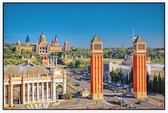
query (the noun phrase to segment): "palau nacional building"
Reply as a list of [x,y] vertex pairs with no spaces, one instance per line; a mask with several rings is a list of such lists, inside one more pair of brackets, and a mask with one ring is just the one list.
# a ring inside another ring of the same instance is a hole
[[42,60],[43,64],[43,65],[48,66],[50,62],[51,58],[50,60],[50,55],[53,51],[54,52],[69,51],[70,49],[70,47],[67,41],[64,42],[64,45],[59,45],[59,42],[57,36],[54,36],[56,37],[52,39],[52,43],[50,45],[46,40],[46,35],[45,37],[44,33],[42,33],[38,42],[35,43],[37,44],[30,44],[30,39],[28,35],[26,39],[25,45],[23,45],[19,42],[21,41],[17,41],[16,47],[15,50],[16,51],[22,52],[20,51],[24,50],[33,51],[37,52],[40,56]]

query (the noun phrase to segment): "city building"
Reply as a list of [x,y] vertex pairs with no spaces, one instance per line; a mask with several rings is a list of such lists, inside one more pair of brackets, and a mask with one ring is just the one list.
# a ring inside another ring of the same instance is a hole
[[23,52],[21,51],[25,50],[30,51],[34,51],[38,53],[40,56],[42,60],[43,64],[43,65],[48,66],[49,60],[49,55],[53,52],[69,51],[70,49],[70,47],[67,41],[64,42],[64,45],[59,45],[58,39],[56,35],[54,39],[53,37],[52,43],[50,44],[46,41],[46,37],[45,37],[44,33],[42,33],[39,40],[36,44],[32,44],[31,46],[30,41],[30,39],[28,35],[26,39],[25,45],[23,45],[19,42],[21,41],[17,41],[15,49],[15,51]]
[[90,72],[91,88],[91,92],[90,90],[91,95],[91,99],[96,100],[102,100],[104,99],[103,94],[103,44],[102,42],[97,35],[95,35],[90,44]]
[[[154,74],[156,76],[161,75],[159,76],[164,77],[165,75],[164,74],[165,70],[164,72],[165,69],[164,64],[162,64],[154,63],[150,62],[150,58],[147,58],[146,63],[146,70],[148,73],[151,81],[152,79],[153,81]],[[123,64],[130,67],[131,66],[132,68],[133,57],[131,56],[127,56],[129,57],[126,57],[122,63]]]
[[130,77],[130,75],[132,68],[131,66],[120,64],[115,64],[111,62],[104,62],[104,82],[106,82],[110,83],[111,82],[111,78],[110,73],[112,70],[121,69],[121,71],[124,76],[122,76],[126,78],[127,75],[129,77],[127,79],[131,78]]
[[[130,66],[133,66],[132,61],[133,63],[133,56],[127,56],[126,59],[125,57],[122,63],[122,64]],[[146,63],[149,64],[151,63],[151,58],[149,56],[146,60]]]
[[126,59],[125,57],[122,63],[122,64],[130,66],[134,66],[132,65],[133,57],[134,56],[127,56]]
[[133,45],[133,84],[134,96],[137,98],[146,98],[147,96],[147,83],[145,82],[147,82],[146,78],[147,80],[146,73],[146,44],[140,35],[138,35],[138,37],[134,40]]
[[114,63],[110,62],[104,62],[104,69],[103,67],[104,71],[104,75],[103,79],[104,77],[104,82],[111,83],[111,79],[110,72],[111,72],[113,68],[112,65]]
[[3,84],[4,100],[4,107],[12,107],[16,105],[14,104],[30,104],[35,102],[54,101],[61,99],[63,99],[66,92],[66,72],[64,69],[58,68],[50,68],[48,69],[44,67],[36,66],[33,64],[29,62],[25,62],[21,64],[14,66],[4,66],[4,80]]
[[154,76],[159,76],[160,74],[160,77],[164,78],[165,76],[164,71],[165,69],[164,64],[147,64],[147,70],[149,77],[150,81],[151,79],[152,81]]

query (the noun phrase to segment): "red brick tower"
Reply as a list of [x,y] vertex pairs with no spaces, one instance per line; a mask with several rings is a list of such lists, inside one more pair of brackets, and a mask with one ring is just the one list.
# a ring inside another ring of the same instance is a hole
[[95,35],[91,42],[90,47],[90,72],[91,88],[91,92],[90,90],[91,95],[91,99],[94,100],[102,100],[104,99],[103,94],[103,44],[102,42],[97,35]]
[[138,35],[138,36],[133,43],[133,82],[134,96],[137,98],[146,98],[147,96],[147,90],[146,77],[147,79],[146,74],[146,43],[145,43],[140,35]]

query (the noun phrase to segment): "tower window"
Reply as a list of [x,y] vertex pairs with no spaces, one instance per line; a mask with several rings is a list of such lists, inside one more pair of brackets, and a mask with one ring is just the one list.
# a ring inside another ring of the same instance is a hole
[[145,45],[143,44],[139,44],[138,46],[138,50],[145,50]]
[[136,50],[136,45],[135,46],[134,44],[133,49]]
[[90,50],[92,50],[92,45],[90,45]]
[[94,50],[101,50],[101,44],[94,44]]

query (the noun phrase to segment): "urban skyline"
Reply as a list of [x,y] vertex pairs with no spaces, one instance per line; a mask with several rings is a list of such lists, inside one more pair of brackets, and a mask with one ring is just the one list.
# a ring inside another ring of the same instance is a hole
[[164,3],[104,3],[57,3],[3,3],[4,14],[3,23],[4,27],[3,61],[3,109],[8,110],[21,109],[26,110],[41,109],[46,110],[50,109],[61,110],[73,110],[77,109],[82,110],[125,110],[129,109],[140,110],[165,110],[165,64],[164,35],[164,7]]
[[[46,35],[48,43],[51,43],[53,37],[58,36],[58,40],[60,40],[60,44],[63,44],[63,41],[67,40],[71,46],[75,47],[88,48],[89,42],[94,35],[97,34],[101,37],[104,43],[104,47],[121,47],[122,44],[125,47],[130,47],[132,44],[130,37],[131,37],[133,33],[133,28],[135,32],[135,37],[139,34],[144,38],[149,47],[164,47],[164,4],[129,4],[125,4],[4,4],[4,42],[12,43],[16,43],[16,40],[20,40],[22,44],[24,44],[26,36],[29,35],[31,43],[37,42],[42,31]],[[149,41],[152,39],[154,41]],[[82,43],[79,45],[77,44]]]

